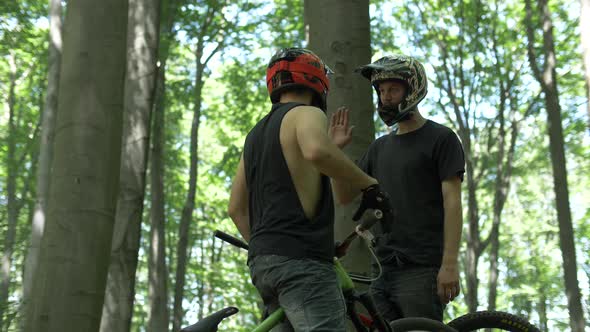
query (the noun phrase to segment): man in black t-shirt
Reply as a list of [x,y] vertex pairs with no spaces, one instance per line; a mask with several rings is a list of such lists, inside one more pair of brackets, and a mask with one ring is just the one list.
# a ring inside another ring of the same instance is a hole
[[[456,134],[450,129],[433,121],[425,119],[420,113],[417,106],[427,93],[427,78],[422,65],[414,58],[401,55],[385,57],[358,69],[362,75],[370,80],[378,95],[378,114],[388,127],[398,123],[397,130],[372,142],[366,153],[358,162],[359,167],[378,180],[383,190],[390,194],[394,215],[392,223],[382,225],[382,232],[376,239],[376,253],[383,267],[383,275],[371,285],[371,292],[377,305],[386,319],[391,320],[406,317],[424,317],[442,321],[444,306],[460,293],[459,281],[458,256],[462,225],[461,187],[464,171],[464,158],[462,146]],[[332,116],[330,127],[331,138],[341,148],[350,141],[350,129],[348,125],[348,109],[342,108]],[[349,186],[334,180],[334,191],[339,202],[348,203],[353,198]]]

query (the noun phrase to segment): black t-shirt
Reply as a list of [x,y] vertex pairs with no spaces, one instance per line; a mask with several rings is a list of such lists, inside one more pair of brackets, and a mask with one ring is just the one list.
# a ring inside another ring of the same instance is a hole
[[377,255],[385,265],[396,258],[415,264],[440,267],[443,250],[444,213],[441,181],[457,175],[463,181],[464,167],[464,153],[458,137],[450,128],[429,120],[417,130],[400,135],[394,133],[381,137],[371,144],[367,152],[358,162],[360,168],[378,180],[382,188],[390,195],[394,213],[394,222],[390,225],[383,225],[383,234],[379,235],[377,241]]
[[244,148],[245,175],[249,194],[249,211],[251,235],[249,243],[249,260],[258,255],[278,255],[296,258],[308,258],[326,261],[332,261],[334,254],[334,207],[329,177],[321,176],[322,191],[315,216],[310,219],[305,215],[285,160],[280,141],[280,129],[284,116],[293,108],[303,104],[295,103],[274,104],[270,113],[257,123],[247,136]]

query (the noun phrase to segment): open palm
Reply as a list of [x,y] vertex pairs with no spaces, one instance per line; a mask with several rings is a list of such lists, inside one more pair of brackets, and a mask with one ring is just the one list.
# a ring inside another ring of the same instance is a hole
[[351,142],[352,138],[352,130],[355,126],[349,126],[349,109],[343,106],[341,107],[331,116],[330,121],[328,133],[333,143],[337,145],[339,148],[343,148]]

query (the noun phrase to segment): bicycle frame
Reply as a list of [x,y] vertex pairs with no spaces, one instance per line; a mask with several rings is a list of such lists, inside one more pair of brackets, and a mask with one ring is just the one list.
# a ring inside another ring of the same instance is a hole
[[[334,267],[341,290],[345,296],[354,294],[355,287],[352,279],[341,264],[339,258],[344,256],[351,241],[363,232],[369,229],[376,222],[384,216],[380,210],[373,210],[368,219],[363,219],[357,229],[350,234],[345,240],[336,247],[334,261]],[[180,330],[188,332],[199,332],[213,330],[217,331],[217,326],[223,319],[236,313],[238,309],[234,307],[229,307],[203,319],[195,324]],[[272,313],[267,317],[250,332],[267,332],[280,323],[285,317],[284,309],[280,308]],[[366,308],[380,331],[391,331],[390,326],[383,321],[372,303],[372,301],[365,296],[361,296],[353,299],[359,300]],[[215,236],[223,240],[240,248],[248,250],[248,244],[228,234],[219,231],[215,231]],[[358,331],[367,331],[361,325],[354,309],[352,308],[347,311]]]

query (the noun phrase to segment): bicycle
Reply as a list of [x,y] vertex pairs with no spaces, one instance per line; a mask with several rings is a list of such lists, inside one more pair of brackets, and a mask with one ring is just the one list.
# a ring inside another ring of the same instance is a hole
[[[457,332],[455,329],[438,321],[425,318],[416,317],[399,319],[389,323],[382,318],[368,293],[356,291],[353,279],[363,281],[363,277],[351,277],[340,263],[339,259],[346,255],[347,250],[352,241],[360,236],[370,243],[373,235],[367,230],[384,216],[380,210],[373,210],[372,213],[365,213],[370,217],[361,219],[359,226],[340,243],[336,243],[334,265],[346,303],[347,315],[357,332],[399,332],[419,330],[428,331]],[[237,307],[227,307],[204,318],[195,324],[181,329],[181,332],[216,332],[221,321],[239,312]],[[268,316],[250,332],[268,332],[285,318],[285,313],[281,307]],[[248,250],[248,244],[237,238],[220,231],[215,231],[215,236],[239,248]],[[368,316],[358,313],[355,307],[355,303],[359,303],[367,310]]]
[[[538,328],[523,318],[506,312],[496,311],[481,311],[466,314],[457,318],[446,324],[426,318],[414,317],[398,319],[391,322],[386,322],[382,319],[369,295],[365,292],[356,292],[354,282],[370,283],[368,279],[362,277],[349,275],[339,261],[347,252],[348,247],[355,238],[360,237],[365,239],[371,249],[372,234],[367,230],[382,217],[381,211],[373,211],[374,218],[364,218],[357,229],[345,238],[341,243],[336,243],[335,254],[335,267],[346,302],[348,316],[356,330],[360,332],[399,332],[416,330],[429,331],[458,332],[469,332],[487,329],[516,332],[541,332]],[[216,332],[221,321],[239,312],[237,307],[227,307],[204,318],[195,324],[181,330],[181,332]],[[279,309],[269,316],[251,332],[267,332],[285,318],[283,310]],[[220,231],[215,231],[215,236],[239,248],[248,250],[248,245],[239,239]],[[360,303],[368,312],[369,316],[356,312],[355,303]]]

